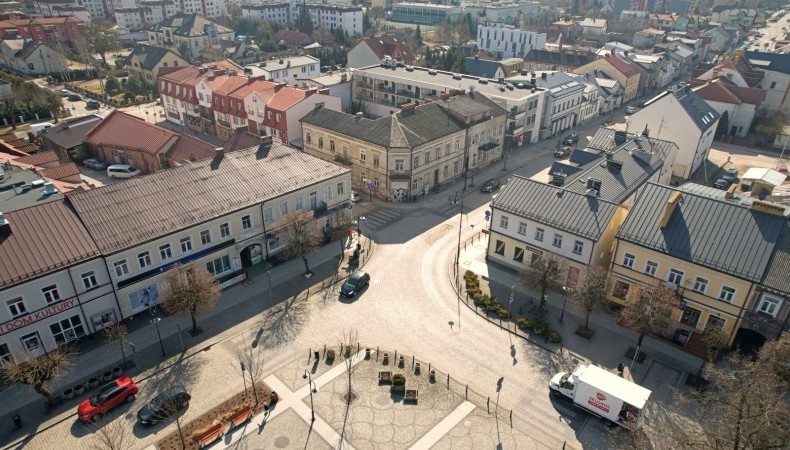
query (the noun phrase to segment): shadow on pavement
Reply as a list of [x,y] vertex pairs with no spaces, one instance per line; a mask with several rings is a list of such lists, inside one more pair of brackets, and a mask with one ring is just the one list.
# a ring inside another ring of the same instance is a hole
[[300,293],[283,302],[271,310],[264,313],[261,318],[260,323],[264,338],[262,343],[264,348],[270,349],[285,345],[292,341],[298,334],[304,325],[309,319],[310,306],[308,295]]

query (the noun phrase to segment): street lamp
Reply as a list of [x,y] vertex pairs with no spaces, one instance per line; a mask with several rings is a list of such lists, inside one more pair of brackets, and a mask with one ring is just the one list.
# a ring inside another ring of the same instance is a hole
[[559,321],[561,323],[563,323],[564,315],[565,312],[568,295],[572,295],[573,289],[566,286],[563,286],[564,295],[564,299],[563,304],[561,315]]
[[270,303],[270,307],[274,306],[273,305],[272,291],[272,287],[271,272],[267,270],[268,280],[268,287]]
[[311,375],[309,371],[305,370],[303,377],[304,378],[308,379],[308,385],[310,392],[311,416],[311,421],[314,422],[315,420],[315,416],[313,400],[313,393],[317,393],[317,387],[314,388],[315,384],[312,381]]
[[146,118],[146,122],[148,122],[149,111],[146,108],[145,112]]
[[[157,308],[153,307],[148,309],[151,315],[151,319],[148,323],[152,323],[155,325],[158,337],[163,358],[167,357],[166,356],[165,348],[164,347],[160,330],[158,324],[161,319],[156,316],[156,309]],[[145,303],[146,308],[150,306],[149,303]]]

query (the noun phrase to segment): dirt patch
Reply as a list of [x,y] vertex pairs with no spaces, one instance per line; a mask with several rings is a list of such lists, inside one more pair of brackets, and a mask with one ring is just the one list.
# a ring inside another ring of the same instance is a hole
[[[232,414],[244,408],[255,404],[255,396],[250,388],[245,392],[239,392],[224,402],[205,413],[198,418],[186,424],[181,426],[186,446],[182,447],[181,440],[177,429],[165,437],[156,444],[159,450],[197,450],[201,449],[200,442],[193,437],[196,432],[210,428],[214,424],[221,423]],[[267,408],[270,401],[272,391],[264,382],[259,382],[255,386],[259,401],[258,405],[253,408],[253,416]]]
[[443,224],[442,226],[422,235],[423,239],[428,245],[432,245],[439,239],[451,231],[454,227],[449,224]]

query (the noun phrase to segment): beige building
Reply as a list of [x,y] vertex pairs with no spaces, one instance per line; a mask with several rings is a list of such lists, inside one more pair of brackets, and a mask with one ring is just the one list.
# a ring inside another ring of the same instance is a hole
[[302,139],[305,152],[328,161],[335,161],[351,168],[354,186],[363,192],[394,201],[412,200],[428,193],[430,189],[449,182],[501,159],[507,111],[479,93],[452,96],[420,106],[406,104],[400,112],[373,120],[362,117],[361,113],[355,116],[319,107],[302,117]]
[[574,69],[573,72],[581,75],[592,74],[595,76],[600,72],[620,83],[624,90],[622,101],[623,104],[635,99],[639,93],[641,71],[638,66],[615,55],[609,54]]
[[650,183],[641,191],[638,199],[618,233],[611,269],[614,281],[610,300],[625,305],[635,285],[655,286],[661,284],[677,292],[677,303],[672,315],[673,323],[664,335],[694,354],[704,354],[701,334],[706,331],[721,332],[731,344],[739,327],[745,308],[755,294],[755,290],[769,267],[772,252],[785,225],[784,209],[759,201],[747,204],[724,198],[720,191],[688,183],[679,189]]
[[160,69],[171,67],[182,67],[189,66],[189,63],[183,58],[173,51],[144,44],[137,44],[129,57],[129,62],[126,67],[130,74],[138,77],[141,81],[150,85],[155,85],[157,80]]

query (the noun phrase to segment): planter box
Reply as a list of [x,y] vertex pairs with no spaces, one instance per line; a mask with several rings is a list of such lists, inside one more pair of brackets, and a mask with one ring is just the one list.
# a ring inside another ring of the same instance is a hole
[[404,401],[410,401],[414,403],[418,403],[418,390],[414,389],[407,389],[405,392]]
[[383,384],[387,384],[392,383],[392,372],[390,371],[380,371],[379,374],[379,383]]

